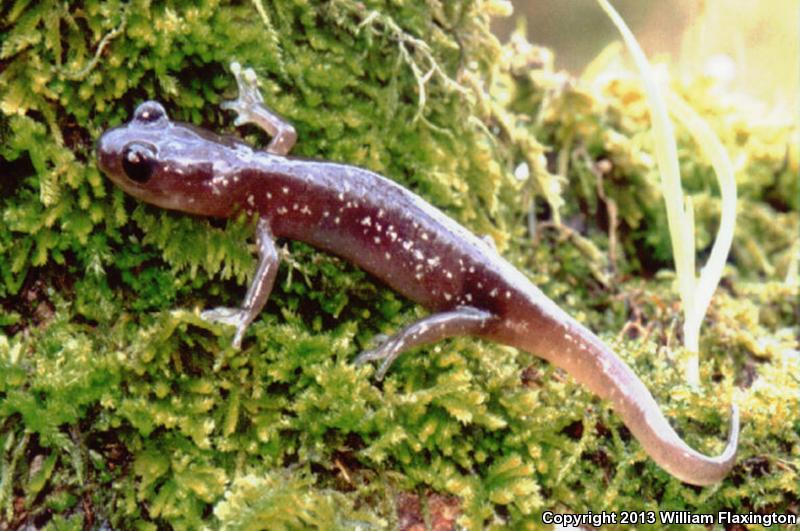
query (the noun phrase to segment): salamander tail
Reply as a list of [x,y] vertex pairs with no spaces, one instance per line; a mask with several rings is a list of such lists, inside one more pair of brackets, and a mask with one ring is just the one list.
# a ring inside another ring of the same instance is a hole
[[685,482],[696,485],[710,485],[723,479],[735,464],[740,424],[738,408],[734,403],[731,407],[731,421],[727,444],[723,452],[713,457],[699,453],[682,440],[672,427],[649,391],[635,373],[608,347],[590,331],[569,317],[557,310],[542,312],[539,306],[538,321],[550,317],[549,313],[553,312],[558,324],[554,326],[540,326],[537,333],[515,338],[507,342],[542,357],[561,368],[600,397],[609,400],[628,428],[653,460],[666,471]]

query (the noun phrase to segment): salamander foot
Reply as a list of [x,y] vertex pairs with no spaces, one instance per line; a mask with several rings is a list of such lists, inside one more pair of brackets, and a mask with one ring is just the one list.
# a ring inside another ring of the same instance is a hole
[[416,347],[436,342],[446,338],[467,335],[475,335],[482,331],[490,322],[493,317],[490,313],[470,307],[460,307],[451,311],[433,314],[411,324],[387,340],[376,348],[362,352],[355,360],[356,366],[371,361],[383,360],[376,374],[376,378],[382,379],[394,361],[404,352]]
[[376,373],[376,378],[381,381],[391,365],[404,350],[404,342],[402,337],[394,336],[390,338],[380,338],[384,340],[378,347],[363,352],[355,358],[354,363],[359,366],[371,361],[376,361],[383,360]]
[[234,348],[239,349],[245,332],[251,320],[247,311],[239,308],[219,307],[201,312],[200,317],[207,322],[232,326],[236,328],[236,333],[232,342]]
[[258,80],[254,70],[250,67],[243,70],[239,62],[232,62],[230,68],[237,82],[239,94],[237,99],[223,102],[220,107],[225,110],[234,110],[237,114],[234,124],[239,126],[251,123],[261,128],[270,135],[272,139],[266,149],[267,152],[285,156],[295,144],[297,137],[296,132],[293,126],[268,108],[264,103],[263,98],[258,88]]

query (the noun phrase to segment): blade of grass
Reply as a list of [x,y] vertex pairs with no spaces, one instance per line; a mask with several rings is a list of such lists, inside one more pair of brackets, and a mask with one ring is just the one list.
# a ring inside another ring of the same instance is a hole
[[681,185],[676,141],[665,103],[646,57],[625,22],[607,0],[596,0],[619,30],[641,76],[650,108],[656,155],[667,212],[668,223],[684,316],[684,345],[692,356],[686,361],[685,378],[690,385],[699,387],[699,330],[712,296],[721,277],[732,241],[736,210],[736,189],[732,166],[725,150],[718,138],[706,123],[684,103],[676,97],[671,97],[672,111],[694,136],[706,157],[710,160],[719,181],[722,199],[720,227],[708,261],[698,280],[695,273],[694,213],[690,198],[684,202]]
[[733,167],[727,152],[718,137],[709,125],[685,102],[675,94],[668,94],[668,101],[671,112],[693,136],[702,153],[710,162],[715,172],[719,184],[721,199],[721,215],[719,228],[709,257],[701,272],[695,293],[694,316],[686,321],[696,327],[695,336],[699,335],[700,324],[706,312],[723,272],[731,246],[735,229],[737,190]]
[[[597,0],[601,8],[605,11],[620,33],[641,75],[650,110],[652,126],[655,142],[656,161],[659,170],[667,213],[668,226],[685,320],[694,313],[692,295],[694,291],[696,278],[693,267],[694,249],[694,239],[686,241],[691,229],[687,231],[687,214],[685,210],[681,185],[676,141],[672,125],[669,119],[664,99],[661,95],[655,76],[644,53],[624,21],[607,0]],[[685,373],[688,384],[695,386],[699,385],[699,372],[697,368],[696,354],[693,360],[688,360]]]

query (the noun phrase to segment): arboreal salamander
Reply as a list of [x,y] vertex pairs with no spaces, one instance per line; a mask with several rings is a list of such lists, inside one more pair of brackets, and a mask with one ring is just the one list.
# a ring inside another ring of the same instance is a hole
[[222,105],[238,112],[237,124],[254,123],[273,136],[265,151],[257,151],[241,142],[170,120],[160,103],[142,102],[129,123],[105,132],[97,144],[98,165],[116,184],[135,197],[161,207],[206,216],[229,217],[243,211],[258,218],[257,234],[260,262],[241,308],[221,308],[203,312],[204,318],[236,326],[234,345],[240,345],[244,332],[263,307],[272,289],[278,266],[274,237],[300,240],[344,258],[376,276],[397,291],[428,308],[432,315],[412,324],[374,350],[361,354],[357,361],[382,360],[379,376],[402,351],[453,336],[471,335],[513,346],[537,355],[560,367],[602,398],[609,399],[630,430],[657,463],[680,480],[697,485],[713,484],[725,476],[735,462],[739,425],[737,408],[733,407],[728,443],[721,456],[709,457],[694,451],[676,434],[639,378],[594,334],[568,315],[487,244],[412,192],[369,170],[332,162],[295,159],[286,156],[296,140],[295,130],[264,106],[252,71],[232,65],[240,90],[239,99]]

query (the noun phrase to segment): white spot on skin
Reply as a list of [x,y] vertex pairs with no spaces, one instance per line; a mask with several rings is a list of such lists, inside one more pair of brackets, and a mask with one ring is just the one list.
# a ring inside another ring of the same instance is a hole
[[384,214],[384,210],[383,209],[379,209],[377,216],[378,218],[382,218]]
[[417,280],[421,280],[423,278],[423,274],[421,273],[417,273],[416,272],[415,277]]
[[445,299],[448,301],[450,301],[452,297],[453,296],[449,293],[445,292],[444,295]]
[[289,211],[284,207],[279,207],[277,210],[278,214],[283,215],[287,213]]
[[340,217],[336,216],[338,217],[335,217],[334,221],[336,225],[340,224]]
[[377,236],[373,238],[373,240],[375,244],[379,244],[381,243],[381,239]]
[[490,295],[492,297],[496,297],[498,291],[497,288],[495,288],[491,290]]
[[303,214],[310,215],[312,212],[307,205],[304,205],[300,211]]
[[296,203],[295,202],[292,206],[292,210],[298,210],[298,204]]
[[415,259],[422,261],[424,258],[424,256],[418,249],[414,251],[414,255]]
[[324,211],[323,213],[323,217],[329,217],[329,215],[330,215],[328,211]]
[[422,264],[418,264],[415,266],[415,270],[419,271],[423,269],[423,265]]
[[436,267],[440,262],[440,257],[436,256],[438,257],[429,258],[427,261],[428,264],[432,267]]
[[371,220],[370,216],[367,216],[361,220],[361,224],[365,226],[371,226]]
[[282,191],[284,194],[288,194],[289,192],[289,188],[285,186],[283,188],[282,186]]
[[266,195],[266,196],[268,199],[272,199],[272,195],[271,192],[267,192]]
[[338,199],[341,201],[345,200],[344,199],[344,195],[343,193],[339,193],[338,195]]
[[453,277],[452,273],[448,270],[445,270],[444,272],[446,277],[449,279],[452,279]]
[[470,274],[475,272],[475,270],[474,266],[470,266],[468,270]]
[[386,252],[385,254],[385,258],[388,260],[390,260],[392,256],[389,252]]
[[508,299],[512,296],[511,295],[510,291],[506,291],[505,294],[506,299]]
[[251,207],[254,206],[254,197],[252,194],[247,196],[247,202]]
[[429,239],[428,234],[424,232],[422,233],[421,234],[421,238],[426,241]]
[[[220,187],[225,188],[228,186],[229,182],[226,176],[218,175],[211,180],[210,185],[212,188],[212,192],[216,195],[220,195]],[[218,164],[215,164],[214,169],[215,172],[223,170],[218,168]]]
[[465,296],[466,300],[468,301],[472,301],[472,294],[468,293]]
[[413,242],[409,241],[411,240],[407,240],[402,244],[404,249],[408,251],[409,250],[413,247]]

